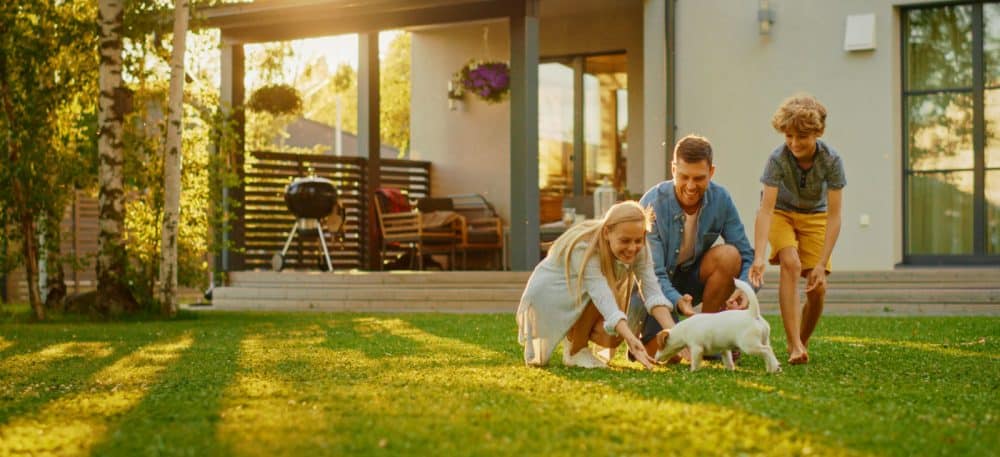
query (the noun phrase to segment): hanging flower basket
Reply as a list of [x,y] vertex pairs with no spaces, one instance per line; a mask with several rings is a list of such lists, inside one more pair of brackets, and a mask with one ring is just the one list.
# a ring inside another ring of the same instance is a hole
[[506,98],[510,91],[510,69],[508,64],[504,62],[489,61],[485,62],[472,60],[453,75],[453,91],[457,97],[461,97],[465,91],[474,94],[490,104],[503,102]]
[[284,84],[269,84],[261,87],[254,91],[247,104],[248,108],[256,112],[266,112],[274,115],[293,114],[301,112],[302,106],[302,100],[298,92],[294,87]]

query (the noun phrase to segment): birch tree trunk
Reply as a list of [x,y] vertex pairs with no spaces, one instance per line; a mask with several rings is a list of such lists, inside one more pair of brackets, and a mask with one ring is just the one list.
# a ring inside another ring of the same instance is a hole
[[177,242],[180,204],[182,156],[181,146],[182,128],[185,42],[188,23],[188,0],[176,0],[173,33],[171,61],[171,75],[169,91],[167,135],[164,162],[164,206],[161,250],[162,254],[160,269],[160,292],[161,310],[164,315],[173,316],[177,311],[177,279],[178,257]]
[[99,311],[107,315],[135,311],[137,304],[126,284],[127,257],[123,240],[124,219],[123,162],[123,146],[122,142],[123,120],[131,97],[122,82],[122,58],[123,0],[98,0],[98,18],[100,33],[99,107],[98,112],[99,141],[98,145],[99,163],[99,246],[97,264],[98,295],[96,305]]

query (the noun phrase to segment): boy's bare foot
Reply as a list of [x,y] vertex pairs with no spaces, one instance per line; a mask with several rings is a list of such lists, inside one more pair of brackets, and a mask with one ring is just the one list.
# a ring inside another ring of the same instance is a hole
[[809,358],[807,352],[803,351],[803,352],[791,354],[788,360],[789,365],[807,364]]

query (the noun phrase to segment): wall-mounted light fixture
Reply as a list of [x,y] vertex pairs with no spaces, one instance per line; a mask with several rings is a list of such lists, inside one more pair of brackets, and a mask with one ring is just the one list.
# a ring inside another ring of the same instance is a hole
[[464,100],[464,91],[462,85],[450,80],[447,85],[448,89],[447,93],[449,110],[455,111]]
[[758,17],[758,23],[759,33],[762,35],[769,35],[774,22],[774,13],[769,4],[769,0],[759,0]]

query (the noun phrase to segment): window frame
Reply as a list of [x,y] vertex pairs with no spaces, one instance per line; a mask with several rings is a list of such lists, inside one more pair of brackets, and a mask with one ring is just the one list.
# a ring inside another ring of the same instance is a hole
[[[1000,265],[1000,254],[987,254],[987,203],[985,195],[985,179],[987,171],[1000,170],[997,166],[987,170],[985,162],[985,94],[987,90],[1000,89],[1000,85],[985,87],[984,4],[1000,4],[1000,2],[980,0],[981,1],[939,2],[900,7],[900,57],[902,140],[901,182],[902,186],[902,221],[903,231],[902,242],[903,264],[914,265]],[[972,138],[973,160],[973,225],[972,229],[973,245],[971,254],[910,254],[909,245],[911,228],[909,218],[910,213],[909,196],[910,178],[917,174],[925,174],[931,172],[945,172],[950,170],[915,170],[910,168],[910,119],[907,107],[911,96],[938,94],[942,93],[969,93],[973,100],[973,129]],[[962,6],[972,6],[971,28],[972,32],[972,87],[951,87],[931,89],[910,89],[907,50],[909,42],[909,13],[913,11]]]

